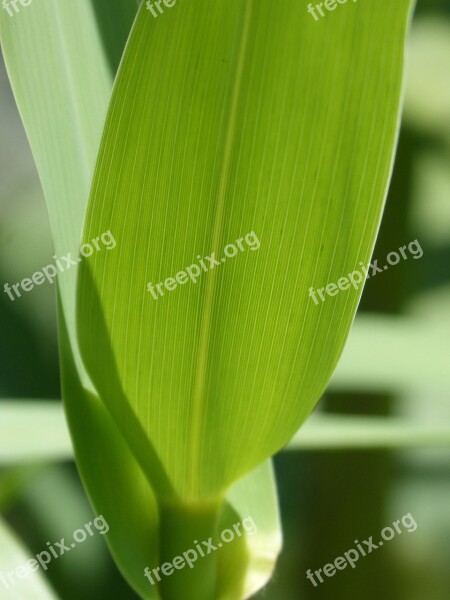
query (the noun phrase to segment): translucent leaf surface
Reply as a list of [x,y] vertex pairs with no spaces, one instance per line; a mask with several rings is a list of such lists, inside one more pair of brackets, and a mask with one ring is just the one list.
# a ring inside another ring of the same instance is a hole
[[[298,0],[285,0],[281,6],[269,0],[217,2],[194,0],[178,4],[155,20],[142,5],[116,80],[90,197],[84,239],[110,229],[118,242],[115,251],[96,255],[82,265],[79,292],[79,330],[84,360],[99,392],[161,497],[173,494],[190,500],[220,497],[232,483],[283,446],[303,422],[323,392],[340,355],[360,297],[361,285],[317,306],[307,291],[336,281],[370,259],[389,180],[399,121],[404,47],[410,1],[367,0],[355,6],[343,6],[317,23]],[[194,278],[153,293],[146,288],[176,275],[205,256],[218,261]],[[226,256],[227,244],[241,241],[235,257]]]

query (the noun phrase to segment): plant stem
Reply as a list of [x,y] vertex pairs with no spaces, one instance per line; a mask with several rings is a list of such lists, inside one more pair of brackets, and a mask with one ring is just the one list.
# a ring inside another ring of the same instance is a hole
[[[199,600],[216,600],[217,566],[217,556],[215,551],[208,552],[208,545],[201,543],[209,541],[213,542],[217,529],[222,501],[200,504],[176,503],[160,503],[161,540],[160,545],[161,571],[161,580],[160,585],[162,600],[185,600],[190,597]],[[169,575],[164,575],[163,567],[165,563],[170,563],[171,567],[166,565],[165,570]]]

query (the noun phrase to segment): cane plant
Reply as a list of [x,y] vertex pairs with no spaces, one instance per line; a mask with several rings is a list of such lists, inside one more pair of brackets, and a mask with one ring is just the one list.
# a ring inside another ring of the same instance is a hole
[[[80,473],[95,510],[109,521],[108,545],[125,578],[142,598],[153,600],[235,600],[250,597],[270,579],[282,542],[271,456],[286,445],[312,411],[329,380],[343,349],[363,288],[351,288],[317,306],[309,296],[309,287],[336,281],[370,260],[381,218],[392,166],[400,119],[405,42],[412,0],[363,0],[329,12],[319,21],[312,18],[304,0],[185,0],[168,4],[156,17],[146,4],[127,0],[35,0],[12,17],[0,10],[1,40],[8,73],[39,172],[48,207],[55,254],[78,256],[81,245],[110,230],[118,244],[113,252],[95,254],[59,280],[57,292],[63,399]],[[151,585],[143,569],[160,565],[191,548],[194,540],[208,540],[250,515],[258,531]],[[201,278],[155,300],[147,290],[148,281],[162,281],[202,257],[219,256],[226,245],[250,232],[256,234],[261,246],[202,274]]]

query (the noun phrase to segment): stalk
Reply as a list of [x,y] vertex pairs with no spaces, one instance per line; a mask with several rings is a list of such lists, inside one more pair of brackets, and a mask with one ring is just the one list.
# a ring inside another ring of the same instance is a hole
[[202,543],[209,540],[214,543],[217,532],[222,500],[205,503],[168,503],[164,502],[160,504],[160,513],[162,538],[160,544],[160,564],[161,570],[159,574],[161,578],[159,584],[162,600],[185,600],[190,597],[199,600],[216,600],[217,572],[217,552],[208,550],[207,545]]

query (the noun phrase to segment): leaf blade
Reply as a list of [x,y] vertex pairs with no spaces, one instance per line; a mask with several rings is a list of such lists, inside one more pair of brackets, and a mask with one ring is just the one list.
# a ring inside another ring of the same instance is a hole
[[61,404],[54,402],[32,401],[9,401],[1,400],[0,405],[0,464],[7,465],[22,462],[39,462],[55,460],[67,460],[72,458],[73,450]]
[[312,416],[298,432],[287,446],[285,450],[349,450],[358,448],[371,449],[387,448],[391,449],[404,448],[450,448],[450,428],[437,423],[433,424],[424,424],[411,418],[389,417],[368,417],[353,415],[345,415],[318,414]]
[[[35,160],[45,195],[55,251],[59,257],[66,256],[70,251],[73,257],[78,256],[82,229],[91,179],[113,82],[112,64],[117,63],[117,55],[123,46],[136,9],[126,0],[113,0],[107,4],[99,0],[84,0],[74,3],[69,0],[43,0],[28,6],[15,18],[10,18],[4,10],[0,11],[0,39],[9,78]],[[75,330],[75,307],[76,269],[72,269],[59,279],[64,315],[69,329],[72,351],[76,354],[78,367],[82,372],[83,366],[79,358]],[[100,34],[99,23],[109,32],[109,43],[105,45]]]
[[[406,0],[380,10],[378,1],[347,8],[317,27],[296,1],[287,1],[282,12],[270,2],[219,3],[205,11],[202,0],[176,7],[157,22],[149,18],[142,7],[118,77],[102,143],[86,221],[85,240],[101,227],[114,229],[119,243],[114,255],[97,257],[81,271],[79,294],[79,330],[84,357],[99,390],[117,420],[125,403],[139,422],[124,431],[131,445],[137,430],[147,436],[181,496],[196,498],[216,495],[284,444],[306,417],[324,389],[338,359],[361,294],[352,290],[323,306],[315,307],[307,296],[307,283],[334,281],[370,257],[382,210],[398,128],[404,42],[411,4]],[[261,249],[205,275],[201,281],[153,301],[145,289],[146,282],[162,280],[199,257],[220,251],[220,246],[252,231],[261,236]],[[98,361],[107,352],[112,357],[110,367],[116,372],[114,387]],[[297,228],[303,223],[302,242],[294,244]],[[226,125],[235,120],[232,139]],[[158,47],[160,60],[151,60]],[[330,103],[329,88],[335,89]]]
[[[9,599],[12,597],[19,597],[25,600],[57,600],[57,597],[45,580],[40,572],[30,570],[24,579],[20,578],[16,583],[17,588],[12,587],[10,582],[7,588],[3,583],[0,589],[0,598]],[[30,553],[27,554],[26,549],[3,519],[0,517],[0,561],[3,569],[11,572],[18,567],[24,567],[30,558]]]

